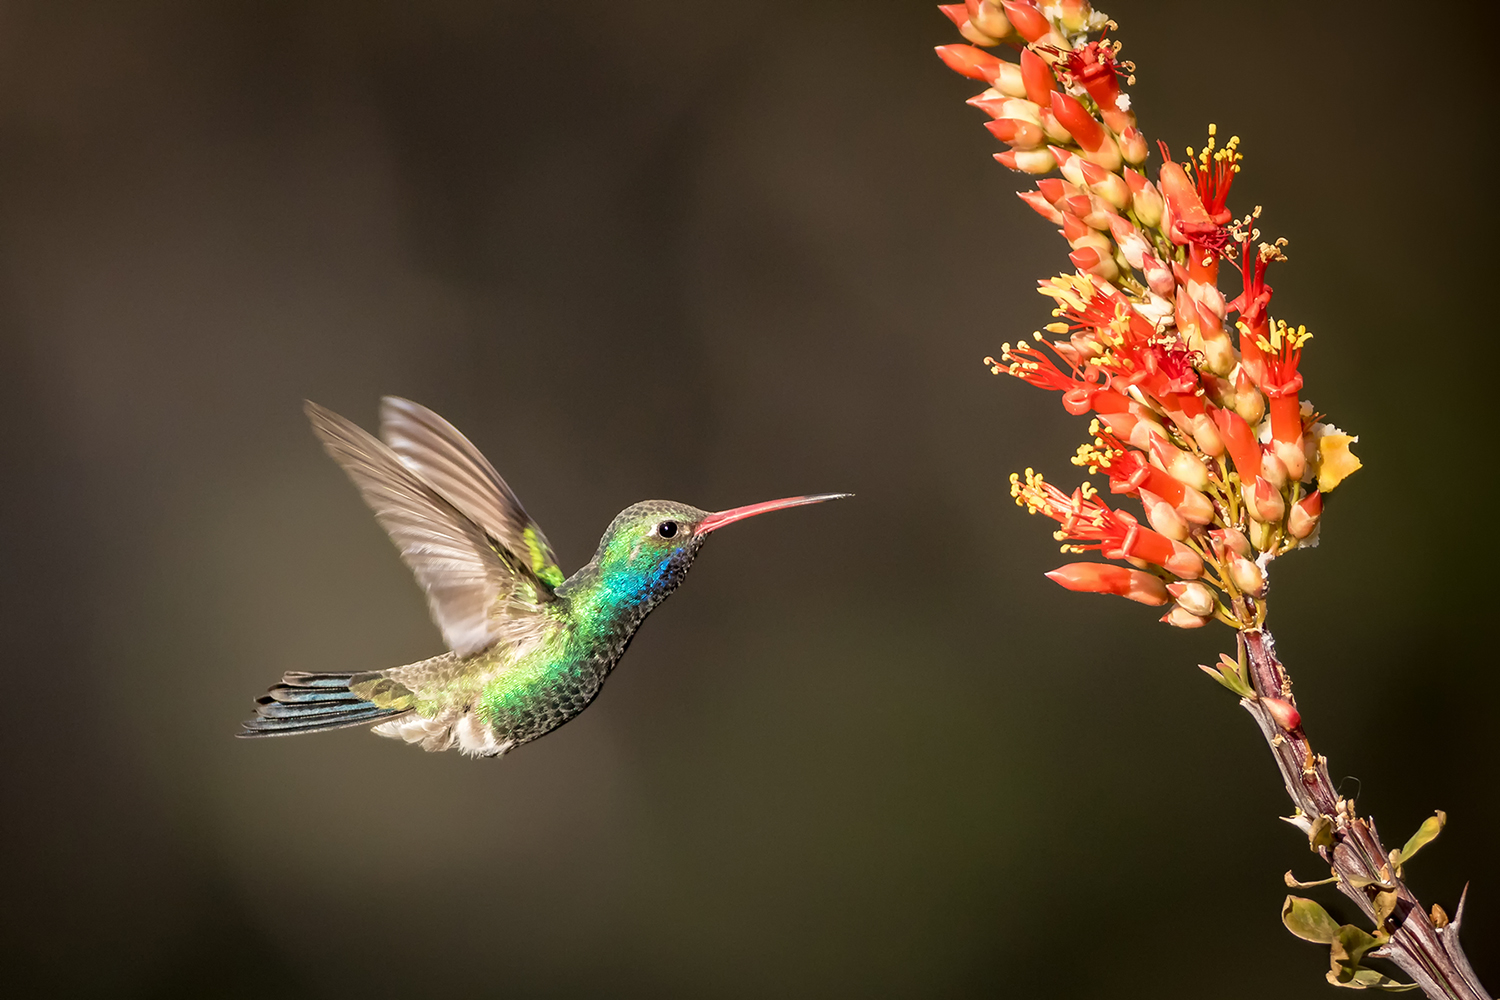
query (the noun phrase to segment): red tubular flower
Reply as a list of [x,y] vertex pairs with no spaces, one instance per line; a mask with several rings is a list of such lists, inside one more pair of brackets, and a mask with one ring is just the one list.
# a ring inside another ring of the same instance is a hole
[[1105,563],[1070,563],[1045,574],[1047,578],[1072,591],[1091,592],[1117,595],[1151,606],[1162,606],[1170,601],[1166,586],[1159,578],[1147,572]]
[[1102,110],[1116,108],[1120,94],[1119,81],[1119,69],[1115,61],[1113,49],[1096,40],[1064,54],[1063,61],[1074,80],[1084,88]]
[[1238,152],[1239,136],[1233,136],[1223,148],[1216,149],[1216,125],[1210,125],[1208,143],[1194,162],[1193,151],[1189,149],[1190,164],[1193,170],[1196,189],[1202,204],[1213,222],[1220,226],[1227,224],[1232,218],[1232,213],[1225,207],[1234,176],[1239,172],[1241,156]]
[[1260,477],[1261,449],[1249,425],[1235,411],[1213,408],[1210,411],[1243,484],[1252,485]]
[[1303,453],[1303,432],[1298,395],[1304,381],[1298,370],[1302,347],[1311,336],[1303,326],[1293,329],[1278,320],[1269,330],[1269,338],[1260,340],[1256,343],[1263,355],[1261,387],[1267,399],[1271,419],[1273,448],[1278,458],[1286,465],[1289,477],[1300,479],[1305,469],[1305,457]]
[[[1069,367],[1066,371],[1036,344],[1023,341],[1013,345],[1003,344],[1001,362],[989,357],[986,361],[997,374],[1003,372],[1040,388],[1064,392],[1064,407],[1076,416],[1088,412],[1095,396],[1104,387],[1096,379],[1102,379],[1104,374],[1096,368],[1080,366],[1064,358],[1064,363]],[[1046,345],[1061,358],[1062,350],[1068,345]]]
[[1131,514],[1111,509],[1096,499],[1097,493],[1086,483],[1069,496],[1029,470],[1023,484],[1017,474],[1012,475],[1012,496],[1032,513],[1042,513],[1058,521],[1062,527],[1053,536],[1066,543],[1065,550],[1076,552],[1096,550],[1109,559],[1138,559],[1162,567],[1184,579],[1197,579],[1204,572],[1201,557],[1190,548],[1141,525]]
[[1194,185],[1181,166],[1167,158],[1159,172],[1161,192],[1173,214],[1176,226],[1186,242],[1196,242],[1219,233],[1220,228],[1208,214]]

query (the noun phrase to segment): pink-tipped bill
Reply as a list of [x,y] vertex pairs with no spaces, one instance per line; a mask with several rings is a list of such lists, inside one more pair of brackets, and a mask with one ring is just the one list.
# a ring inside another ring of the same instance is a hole
[[804,505],[845,498],[854,495],[845,493],[828,493],[793,497],[763,502],[729,509],[711,514],[697,525],[696,534],[703,535],[731,523],[769,512]]

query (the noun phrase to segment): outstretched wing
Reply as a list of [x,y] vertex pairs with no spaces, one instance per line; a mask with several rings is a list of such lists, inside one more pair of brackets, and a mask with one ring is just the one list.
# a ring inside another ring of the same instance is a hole
[[409,468],[519,560],[521,573],[529,573],[540,584],[553,589],[565,580],[551,547],[537,524],[526,514],[521,502],[482,453],[450,423],[430,409],[408,400],[389,396],[383,398],[381,409],[381,437]]
[[551,587],[536,584],[532,573],[516,571],[515,558],[482,526],[420,478],[391,448],[348,420],[309,401],[305,407],[314,430],[329,455],[344,469],[399,550],[427,595],[431,614],[451,649],[466,657],[499,642],[520,643],[538,634],[547,621],[540,604],[552,598]]

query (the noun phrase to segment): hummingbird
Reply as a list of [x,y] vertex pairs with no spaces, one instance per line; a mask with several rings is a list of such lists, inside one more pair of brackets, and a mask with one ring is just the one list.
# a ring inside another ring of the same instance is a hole
[[767,512],[850,496],[836,493],[797,496],[712,512],[674,501],[648,500],[624,508],[607,528],[591,561],[566,578],[543,532],[483,454],[450,423],[425,406],[397,397],[383,398],[379,439],[345,418],[309,401],[304,408],[324,449],[348,475],[426,593],[430,614],[449,650],[428,659],[388,669],[362,672],[288,672],[256,702],[256,717],[244,723],[240,737],[271,737],[311,733],[373,723],[373,732],[436,752],[455,748],[465,755],[493,758],[549,733],[578,715],[594,700],[646,617],[679,586],[712,531]]

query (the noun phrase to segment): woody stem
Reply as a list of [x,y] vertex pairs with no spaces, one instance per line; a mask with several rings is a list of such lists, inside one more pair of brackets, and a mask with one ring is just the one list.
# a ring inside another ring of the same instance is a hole
[[[1268,743],[1295,808],[1294,824],[1308,833],[1323,821],[1330,838],[1317,838],[1314,849],[1333,870],[1339,888],[1390,940],[1369,955],[1391,960],[1435,1000],[1493,1000],[1479,981],[1458,940],[1464,905],[1462,900],[1452,921],[1439,928],[1403,881],[1377,833],[1373,819],[1357,816],[1354,803],[1339,795],[1329,775],[1326,758],[1315,754],[1300,722],[1292,732],[1282,729],[1258,697],[1291,698],[1291,680],[1276,655],[1272,635],[1263,629],[1245,629],[1239,634],[1248,655],[1250,680],[1258,699],[1242,699],[1241,705],[1252,715]],[[1377,896],[1395,891],[1395,904],[1383,921],[1377,912]]]

